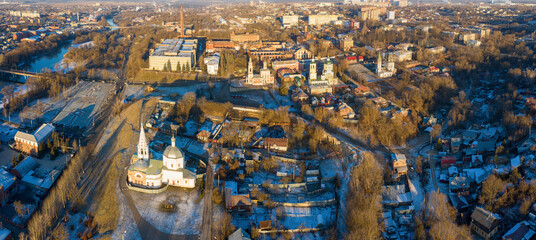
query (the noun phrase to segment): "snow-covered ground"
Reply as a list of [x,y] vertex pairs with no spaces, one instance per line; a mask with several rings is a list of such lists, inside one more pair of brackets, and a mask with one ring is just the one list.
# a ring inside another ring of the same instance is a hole
[[423,203],[424,201],[424,190],[417,176],[412,177],[408,179],[409,188],[410,190],[414,205],[416,211],[420,211]]
[[86,215],[82,213],[76,213],[74,214],[69,214],[69,219],[67,222],[63,223],[65,228],[68,230],[69,234],[69,238],[70,240],[74,240],[81,239],[78,237],[78,233],[82,233],[86,228],[83,224],[84,219],[85,221]]
[[121,193],[118,185],[116,185],[116,195],[118,199],[119,211],[120,213],[118,222],[117,227],[112,234],[112,239],[124,239],[141,240],[141,236],[134,220],[131,212],[126,203],[126,200],[122,193]]
[[288,96],[291,94],[289,90],[289,94],[289,95],[286,96],[284,96],[280,95],[278,91],[273,90],[272,92],[277,100],[281,106],[290,106],[294,104],[290,98],[290,96]]
[[[336,214],[336,206],[326,207],[313,207],[309,208],[287,207],[282,207],[283,217],[277,220],[286,228],[291,229],[296,229],[302,226],[306,228],[313,228],[332,225],[334,223]],[[276,215],[275,212],[273,218]]]
[[[196,203],[197,198],[199,193],[197,189],[188,190],[170,187],[165,192],[158,194],[148,194],[135,192],[131,192],[137,208],[143,218],[161,231],[173,234],[199,234],[201,229],[204,199]],[[177,210],[174,212],[170,212],[160,211],[160,204],[167,200],[173,200],[176,204]]]
[[193,141],[188,147],[186,150],[191,153],[195,154],[196,155],[202,156],[207,153],[207,151],[209,148],[209,144],[207,143],[200,143],[196,141]]

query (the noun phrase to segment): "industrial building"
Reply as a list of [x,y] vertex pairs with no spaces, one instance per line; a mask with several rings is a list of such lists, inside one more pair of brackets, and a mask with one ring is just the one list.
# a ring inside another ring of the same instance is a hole
[[162,70],[175,71],[186,68],[190,68],[194,67],[196,60],[196,52],[198,43],[197,39],[165,39],[151,54],[149,57],[149,69],[154,70]]
[[287,27],[298,26],[299,18],[299,16],[297,15],[288,15],[286,16],[282,16],[281,18],[281,22],[283,26],[283,27]]
[[332,22],[338,20],[339,16],[337,15],[309,15],[308,18],[308,24],[311,25],[319,25],[317,26],[331,24]]

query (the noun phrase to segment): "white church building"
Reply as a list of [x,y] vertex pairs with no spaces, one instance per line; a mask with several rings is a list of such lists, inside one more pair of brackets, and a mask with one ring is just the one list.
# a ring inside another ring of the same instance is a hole
[[132,155],[131,164],[128,170],[128,177],[127,181],[132,185],[143,188],[160,188],[166,185],[188,188],[194,188],[196,181],[196,173],[186,168],[183,152],[175,146],[175,139],[173,136],[171,140],[171,145],[167,147],[162,155],[162,159],[154,159],[148,146],[149,144],[146,138],[143,126],[141,126],[139,141],[137,147],[137,154]]

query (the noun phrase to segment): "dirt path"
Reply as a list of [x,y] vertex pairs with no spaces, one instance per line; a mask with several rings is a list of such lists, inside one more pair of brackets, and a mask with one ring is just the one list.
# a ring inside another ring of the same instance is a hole
[[213,183],[214,178],[213,175],[212,164],[209,162],[207,165],[206,177],[205,186],[205,199],[204,203],[205,203],[203,214],[202,231],[200,240],[210,240],[211,238],[212,221],[213,203],[211,197],[212,197]]

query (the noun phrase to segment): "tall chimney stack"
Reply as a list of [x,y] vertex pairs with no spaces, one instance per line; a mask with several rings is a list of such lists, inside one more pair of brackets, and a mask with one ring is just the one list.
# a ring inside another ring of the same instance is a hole
[[183,37],[184,39],[184,31],[185,33],[184,24],[184,19],[183,8],[181,5],[180,13],[181,27],[180,25],[181,31],[180,35],[182,39]]

